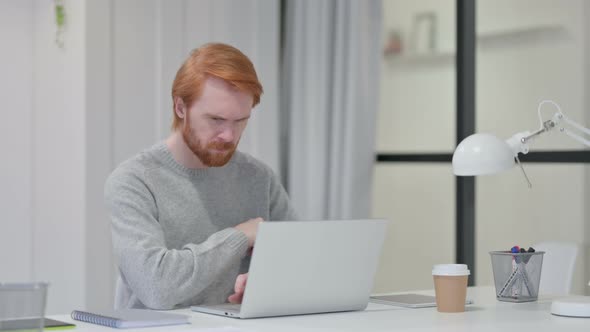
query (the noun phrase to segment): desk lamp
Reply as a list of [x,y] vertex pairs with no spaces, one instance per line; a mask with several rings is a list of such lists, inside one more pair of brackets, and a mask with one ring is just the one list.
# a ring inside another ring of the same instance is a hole
[[[564,134],[590,147],[590,140],[586,139],[584,135],[590,136],[590,129],[584,127],[566,117],[562,112],[558,104],[549,100],[543,100],[538,107],[538,112],[541,128],[534,132],[525,131],[516,134],[504,141],[491,134],[479,133],[468,136],[457,146],[452,159],[453,173],[458,176],[472,176],[498,173],[513,168],[516,160],[529,186],[533,187],[519,160],[518,153],[527,154],[529,150],[528,144],[533,138],[557,128]],[[551,313],[555,315],[577,317],[590,317],[590,296],[571,296],[554,300],[551,307]],[[543,121],[541,113],[542,106],[548,103],[552,105],[558,110],[550,120]],[[582,132],[576,134],[575,130]]]

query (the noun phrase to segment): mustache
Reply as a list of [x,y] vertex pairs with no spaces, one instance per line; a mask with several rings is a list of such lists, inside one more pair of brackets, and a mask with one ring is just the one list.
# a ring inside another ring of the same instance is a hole
[[207,148],[211,149],[222,150],[230,150],[234,148],[234,144],[231,142],[209,142],[211,143],[207,144]]

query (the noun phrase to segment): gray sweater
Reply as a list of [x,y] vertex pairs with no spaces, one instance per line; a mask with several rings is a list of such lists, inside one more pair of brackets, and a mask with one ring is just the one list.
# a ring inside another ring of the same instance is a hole
[[141,308],[168,309],[196,304],[211,304],[224,303],[232,292],[237,274],[248,272],[250,258],[247,254],[248,245],[247,236],[232,227],[251,218],[262,217],[265,221],[294,220],[296,216],[285,191],[277,178],[270,168],[247,154],[236,152],[226,166],[203,169],[189,169],[177,163],[165,143],[161,142],[123,163],[110,175],[105,186],[105,201],[111,218],[114,253],[119,269],[115,301],[115,308]]

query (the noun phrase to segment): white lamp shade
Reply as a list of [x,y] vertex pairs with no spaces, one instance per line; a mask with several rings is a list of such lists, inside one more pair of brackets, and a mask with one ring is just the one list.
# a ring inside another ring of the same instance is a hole
[[452,161],[453,171],[455,175],[464,176],[471,176],[491,174],[507,170],[514,166],[514,154],[511,148],[506,141],[502,140],[491,134],[480,133],[471,135],[463,140],[457,147],[453,155]]

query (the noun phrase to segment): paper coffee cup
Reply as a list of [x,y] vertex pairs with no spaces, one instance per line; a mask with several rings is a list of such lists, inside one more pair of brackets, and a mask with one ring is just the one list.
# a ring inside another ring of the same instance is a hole
[[432,272],[434,282],[437,307],[438,312],[465,312],[465,306],[468,278],[470,272],[466,264],[439,264],[434,266]]

